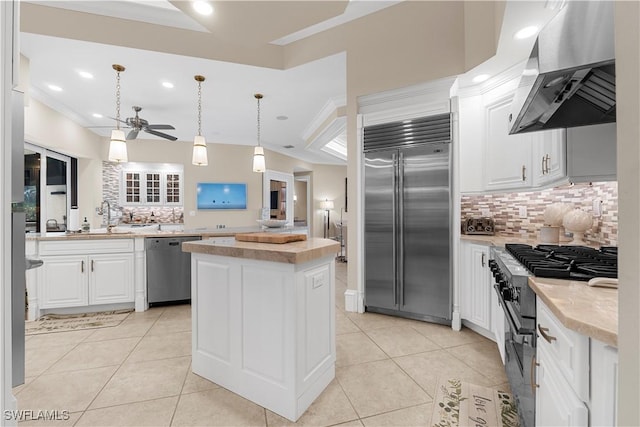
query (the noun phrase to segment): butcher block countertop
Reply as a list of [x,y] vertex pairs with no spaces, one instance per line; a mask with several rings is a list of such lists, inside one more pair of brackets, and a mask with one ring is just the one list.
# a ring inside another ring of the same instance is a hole
[[529,285],[565,327],[617,348],[618,334],[618,289],[587,286],[586,282],[544,278],[529,277]]
[[330,255],[335,255],[339,249],[339,243],[333,240],[320,238],[311,238],[307,240],[281,244],[261,243],[237,241],[231,237],[227,239],[213,239],[183,243],[181,249],[185,252],[253,259],[265,261],[294,264],[300,264]]

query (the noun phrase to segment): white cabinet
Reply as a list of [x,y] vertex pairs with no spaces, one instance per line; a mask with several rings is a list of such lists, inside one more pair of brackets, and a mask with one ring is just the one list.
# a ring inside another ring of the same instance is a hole
[[617,425],[616,419],[618,362],[617,349],[567,328],[558,320],[540,298],[537,298],[537,361],[536,426],[610,426]]
[[485,168],[484,190],[496,190],[517,189],[531,187],[533,182],[531,169],[532,159],[532,138],[531,134],[508,135],[508,118],[513,97],[512,93],[485,106],[486,127]]
[[134,297],[133,254],[128,254],[113,254],[93,255],[88,257],[89,275],[89,296],[88,301],[89,305],[106,304],[130,302],[134,302]]
[[464,241],[461,241],[460,249],[461,251],[460,264],[461,268],[460,275],[460,291],[462,304],[461,311],[461,317],[470,323],[483,329],[485,335],[490,334],[492,330],[491,319],[491,298],[492,292],[490,271],[488,267],[489,253],[489,246],[481,244],[476,244]]
[[87,256],[51,256],[49,257],[42,257],[43,265],[37,271],[39,290],[39,304],[40,308],[54,308],[83,306],[87,305],[88,297],[88,292],[86,272]]
[[492,331],[496,341],[503,364],[505,363],[505,343],[506,321],[504,311],[496,292],[494,289],[490,289],[491,297],[491,315]]
[[543,131],[532,133],[533,163],[532,161],[533,187],[540,187],[557,182],[566,177],[566,131],[562,129]]
[[59,308],[130,302],[134,301],[133,266],[133,254],[111,254],[83,256],[78,255],[42,257],[44,267],[38,270],[38,281],[40,288],[40,308]]
[[133,239],[111,239],[97,240],[43,241],[39,242],[38,255],[43,261],[43,266],[37,270],[37,297],[39,309],[50,309],[80,307],[95,305],[130,303],[134,302],[134,246]]
[[556,367],[550,354],[546,352],[544,346],[537,348],[537,379],[536,408],[535,412],[536,426],[562,426],[573,427],[588,426],[588,410],[585,404],[581,401]]
[[567,180],[567,162],[566,133],[564,129],[515,134],[509,135],[509,116],[514,93],[517,86],[517,79],[512,79],[482,93],[459,98],[459,128],[460,150],[459,158],[460,182],[461,193],[493,191],[514,191],[548,187]]

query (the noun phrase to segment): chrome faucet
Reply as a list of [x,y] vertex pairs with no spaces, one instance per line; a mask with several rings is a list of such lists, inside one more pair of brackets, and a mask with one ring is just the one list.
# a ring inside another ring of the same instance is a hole
[[[109,202],[107,200],[103,200],[100,206],[100,208],[102,212],[103,223],[107,228],[111,223],[111,211]],[[103,207],[106,203],[107,209],[107,219],[105,224],[104,217],[104,209]]]

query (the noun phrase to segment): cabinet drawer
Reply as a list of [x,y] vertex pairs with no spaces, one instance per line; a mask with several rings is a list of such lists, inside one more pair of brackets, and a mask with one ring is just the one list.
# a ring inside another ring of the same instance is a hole
[[537,302],[537,346],[543,349],[549,355],[550,363],[553,363],[574,390],[580,399],[585,402],[589,402],[589,338],[564,327],[545,304],[538,297]]
[[70,240],[40,241],[38,245],[38,255],[66,255],[79,254],[84,255],[98,253],[110,253],[133,252],[134,248],[134,239],[102,239],[80,240]]

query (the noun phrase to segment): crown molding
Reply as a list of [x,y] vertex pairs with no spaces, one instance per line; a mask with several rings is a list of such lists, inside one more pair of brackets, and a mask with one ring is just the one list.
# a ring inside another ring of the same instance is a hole
[[306,141],[315,133],[330,116],[340,108],[346,106],[346,95],[340,97],[330,98],[316,115],[305,129],[302,134],[302,139]]

